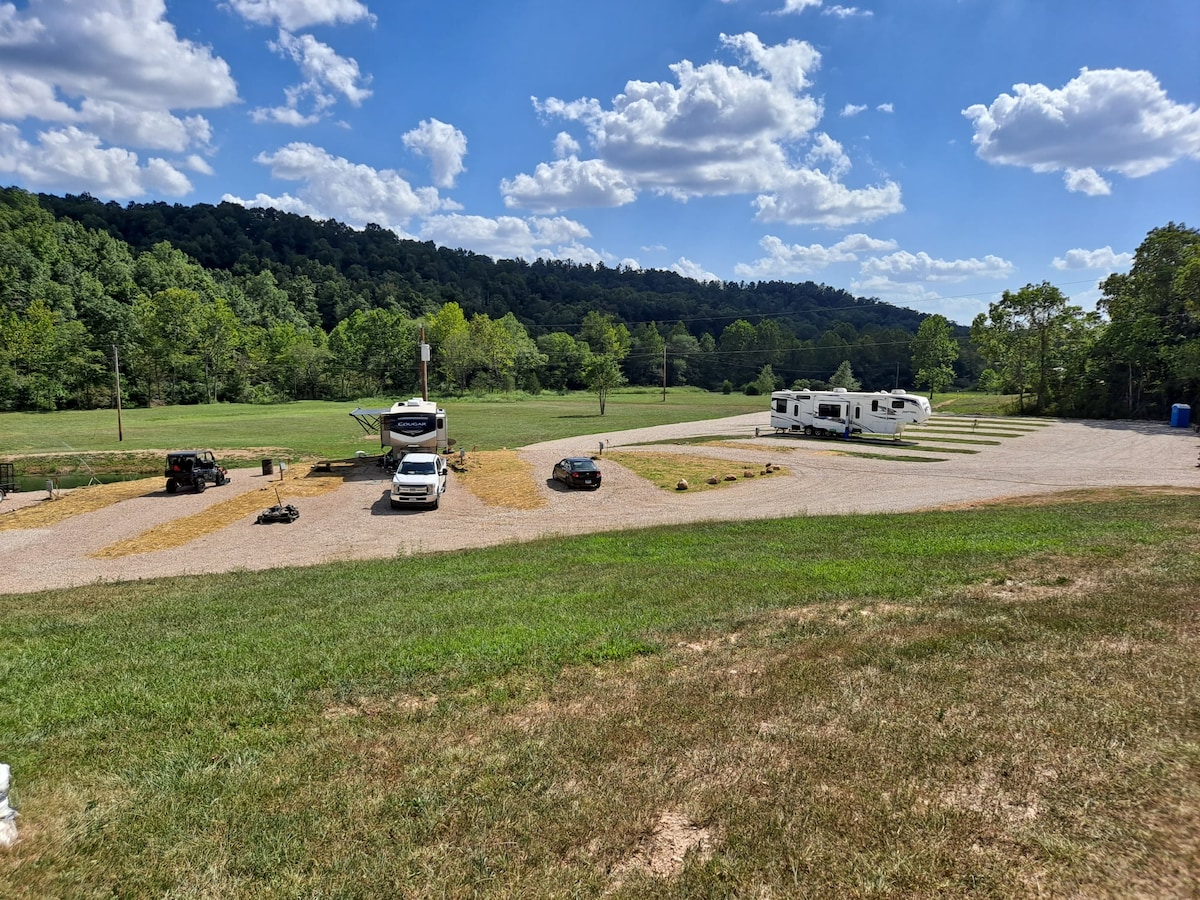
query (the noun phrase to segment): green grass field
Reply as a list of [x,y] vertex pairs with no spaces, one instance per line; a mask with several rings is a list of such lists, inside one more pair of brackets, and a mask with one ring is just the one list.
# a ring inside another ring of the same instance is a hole
[[1200,669],[1195,582],[1200,550],[1196,497],[1132,493],[949,513],[807,518],[610,533],[422,557],[88,587],[0,598],[0,760],[11,763],[22,841],[0,854],[0,895],[43,898],[548,897],[836,897],[1193,896],[1200,877]]
[[[309,401],[275,405],[228,404],[142,408],[122,411],[120,441],[116,410],[43,413],[0,413],[0,458],[16,460],[20,471],[31,458],[49,454],[82,455],[98,454],[104,469],[129,463],[104,454],[199,447],[217,450],[272,450],[268,455],[293,459],[347,458],[359,450],[379,453],[378,434],[366,435],[349,413],[356,407],[375,408],[390,405],[390,399],[369,398],[345,403]],[[585,394],[451,400],[445,402],[450,434],[459,446],[495,449],[578,435],[698,420],[761,411],[768,416],[767,399],[686,389],[669,389],[665,403],[660,391],[629,389],[612,394],[601,417],[596,396]],[[153,473],[162,467],[157,454],[148,455]],[[249,458],[241,464],[257,464]]]
[[[13,461],[18,476],[33,478],[51,474],[158,474],[162,465],[161,452],[170,449],[210,448],[235,454],[224,461],[231,466],[256,466],[260,456],[295,460],[348,458],[358,451],[378,453],[378,435],[367,435],[349,414],[355,407],[379,408],[393,402],[381,397],[341,403],[311,401],[274,405],[224,404],[126,409],[121,413],[120,434],[116,410],[68,411],[49,413],[0,413],[0,460]],[[457,446],[484,450],[519,447],[545,440],[759,412],[769,421],[768,398],[673,387],[665,397],[654,389],[625,389],[612,394],[601,417],[596,397],[588,394],[468,398],[445,401],[450,433]],[[935,397],[939,410],[974,416],[1001,416],[1009,398],[978,394],[948,394]]]

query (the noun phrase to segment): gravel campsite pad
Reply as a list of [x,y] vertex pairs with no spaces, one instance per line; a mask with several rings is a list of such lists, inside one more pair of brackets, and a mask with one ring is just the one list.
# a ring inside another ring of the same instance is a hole
[[[1199,442],[1193,431],[1144,422],[989,420],[939,416],[905,434],[915,445],[775,436],[764,413],[566,439],[528,446],[517,453],[524,466],[514,469],[545,502],[521,507],[486,502],[467,488],[468,477],[454,475],[437,511],[391,510],[388,476],[370,460],[324,472],[298,467],[284,479],[237,468],[230,483],[201,493],[168,494],[159,478],[108,502],[94,492],[87,502],[68,502],[100,487],[80,488],[52,500],[43,492],[13,493],[0,506],[0,593],[21,593],[97,582],[306,565],[338,560],[402,556],[564,535],[665,524],[807,515],[902,512],[1088,488],[1147,486],[1200,491]],[[713,475],[774,463],[787,472],[703,492],[664,491],[603,455],[603,449],[629,453],[677,453],[713,458]],[[599,491],[572,492],[549,478],[554,463],[565,456],[594,456],[604,475]],[[269,527],[256,524],[258,514],[281,500],[304,513],[294,523]],[[182,518],[196,534],[188,540],[153,540],[156,531],[179,533]],[[37,517],[20,511],[60,503],[69,514]]]

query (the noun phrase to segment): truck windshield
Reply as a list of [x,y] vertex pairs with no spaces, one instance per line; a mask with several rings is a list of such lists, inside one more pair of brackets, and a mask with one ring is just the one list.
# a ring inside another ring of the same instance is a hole
[[400,470],[400,474],[414,475],[421,474],[435,474],[435,468],[434,463],[430,461],[424,462],[407,462],[402,462]]

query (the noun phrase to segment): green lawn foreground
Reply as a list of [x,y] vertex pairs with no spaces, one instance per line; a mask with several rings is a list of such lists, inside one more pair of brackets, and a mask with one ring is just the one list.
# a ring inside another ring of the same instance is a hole
[[[0,759],[12,765],[22,842],[0,854],[0,895],[26,897],[316,898],[485,897],[973,896],[1192,896],[1200,882],[1200,663],[1195,582],[1200,546],[1197,497],[1132,492],[1116,498],[902,515],[804,518],[600,534],[424,557],[109,585],[0,598]],[[685,840],[663,864],[664,822]]]

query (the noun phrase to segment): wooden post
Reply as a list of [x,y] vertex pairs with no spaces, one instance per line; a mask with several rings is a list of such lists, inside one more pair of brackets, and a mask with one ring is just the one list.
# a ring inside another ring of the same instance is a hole
[[662,398],[662,402],[666,403],[667,387],[667,353],[666,344],[664,340],[663,359],[663,375]]

